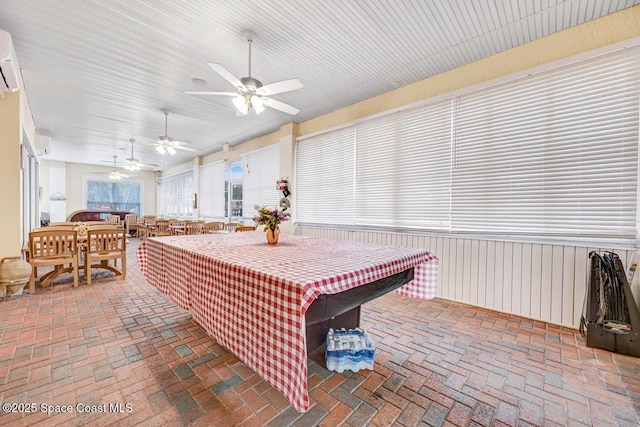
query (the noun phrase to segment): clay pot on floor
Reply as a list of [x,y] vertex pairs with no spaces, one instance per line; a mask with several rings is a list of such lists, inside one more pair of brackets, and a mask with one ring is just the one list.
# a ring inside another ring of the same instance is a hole
[[[8,257],[0,259],[0,284],[6,284],[6,295],[0,295],[3,298],[7,296],[20,295],[23,291],[26,284],[29,280],[32,272],[31,264],[25,261],[20,257]],[[0,292],[2,292],[1,287]]]

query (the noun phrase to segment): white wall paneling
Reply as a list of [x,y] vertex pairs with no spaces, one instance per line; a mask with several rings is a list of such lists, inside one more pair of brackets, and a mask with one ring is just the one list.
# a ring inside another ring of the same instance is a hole
[[296,234],[315,237],[358,241],[377,244],[424,248],[438,256],[440,270],[437,297],[570,327],[578,328],[586,289],[589,265],[588,253],[594,250],[603,251],[608,250],[617,253],[626,267],[632,250],[575,246],[564,244],[513,242],[454,237],[431,236],[378,231],[369,231],[297,226]]

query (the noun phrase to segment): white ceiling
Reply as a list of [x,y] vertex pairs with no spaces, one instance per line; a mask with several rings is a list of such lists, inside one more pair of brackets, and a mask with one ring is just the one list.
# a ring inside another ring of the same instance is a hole
[[[139,136],[153,139],[164,133],[163,107],[170,110],[168,133],[173,138],[190,140],[202,155],[221,150],[222,143],[236,144],[273,131],[286,123],[303,121],[579,24],[640,3],[636,0],[401,0],[385,1],[351,0],[0,0],[0,27],[12,35],[38,133],[52,137],[52,152],[47,159],[96,164],[112,160],[112,156],[130,157],[129,138]],[[182,93],[186,90],[234,91],[233,87],[205,64],[219,62],[238,78],[248,75],[248,48],[242,34],[247,28],[258,33],[252,51],[252,76],[266,84],[299,77],[305,88],[272,97],[301,109],[297,117],[269,109],[259,116],[237,117],[230,97],[198,97]],[[181,152],[165,159],[150,146],[136,145],[135,156],[145,163],[159,163],[162,170],[194,158],[193,153]],[[191,78],[200,78],[209,83],[204,87],[195,85]]]

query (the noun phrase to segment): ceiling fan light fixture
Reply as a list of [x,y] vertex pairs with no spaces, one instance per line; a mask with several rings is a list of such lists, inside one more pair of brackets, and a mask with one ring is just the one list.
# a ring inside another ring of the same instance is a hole
[[124,168],[129,171],[138,171],[142,168],[141,167],[138,163],[129,163],[125,165]]
[[262,113],[265,109],[262,98],[256,95],[252,95],[251,100],[251,104],[255,110],[256,114],[258,114]]
[[244,95],[241,94],[233,98],[233,103],[239,113],[246,115],[248,112],[249,108],[249,104],[246,99]]
[[[223,66],[221,64],[208,62],[207,64],[224,79],[235,87],[238,93],[232,92],[224,92],[204,90],[202,91],[183,91],[191,95],[200,95],[231,96],[237,111],[236,116],[247,115],[252,106],[257,115],[261,113],[268,107],[293,115],[297,114],[300,110],[285,103],[276,100],[270,97],[273,95],[300,89],[304,87],[303,83],[298,79],[293,79],[281,81],[269,84],[265,86],[258,80],[251,76],[252,44],[256,38],[256,33],[247,29],[244,33],[244,38],[248,45],[248,76],[239,79]],[[265,101],[260,97],[268,96]]]
[[[164,143],[166,144],[162,144],[155,147],[159,154],[164,155],[168,154],[172,155],[176,154],[176,150],[171,145]],[[137,165],[137,164],[134,166],[138,167],[137,171],[138,169],[139,171],[139,165]]]

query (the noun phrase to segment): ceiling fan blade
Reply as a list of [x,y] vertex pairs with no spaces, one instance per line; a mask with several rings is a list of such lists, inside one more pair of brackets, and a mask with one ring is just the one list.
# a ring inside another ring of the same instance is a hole
[[180,145],[173,147],[180,150],[181,150],[193,152],[198,152],[200,151],[194,148]]
[[143,168],[156,168],[160,166],[161,165],[156,164],[138,163],[139,166]]
[[143,143],[140,145],[157,145],[158,141],[157,139],[153,139],[141,136],[137,136],[136,139],[143,140]]
[[300,110],[288,104],[270,98],[262,97],[263,104],[267,106],[275,109],[292,115],[296,115]]
[[303,83],[298,79],[292,79],[269,84],[256,90],[256,93],[260,95],[265,95],[267,96],[286,92],[295,90],[300,89],[304,87]]
[[222,77],[229,82],[235,87],[239,89],[244,89],[245,87],[239,79],[237,78],[224,67],[220,64],[214,63],[206,63]]
[[174,146],[178,145],[182,145],[182,144],[186,145],[190,145],[194,144],[190,141],[188,140],[172,140],[171,142]]
[[183,91],[183,93],[191,95],[196,95],[200,96],[205,95],[207,96],[211,95],[220,96],[238,96],[238,92],[228,92],[206,91],[195,91],[191,90],[189,91]]

